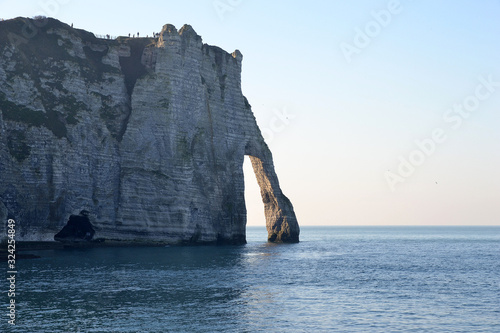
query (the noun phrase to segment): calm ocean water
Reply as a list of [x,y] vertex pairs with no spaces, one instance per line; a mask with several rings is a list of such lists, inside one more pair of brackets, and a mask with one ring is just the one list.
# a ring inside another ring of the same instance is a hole
[[500,332],[500,227],[302,227],[300,244],[276,245],[266,243],[266,228],[249,227],[247,231],[247,245],[216,247],[106,248],[38,251],[42,259],[18,260],[16,328],[7,325],[6,294],[2,301],[3,314],[0,331],[25,332],[307,332]]

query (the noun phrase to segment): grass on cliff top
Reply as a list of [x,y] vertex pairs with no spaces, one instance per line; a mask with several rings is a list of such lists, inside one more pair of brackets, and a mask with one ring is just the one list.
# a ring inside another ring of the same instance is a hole
[[[11,59],[15,64],[14,71],[6,71],[7,82],[27,74],[34,83],[46,112],[36,111],[8,100],[5,94],[0,87],[0,106],[4,119],[24,123],[30,126],[45,127],[53,132],[56,137],[61,138],[67,135],[67,125],[75,125],[78,121],[76,116],[79,111],[87,109],[85,104],[76,100],[64,86],[63,82],[67,74],[64,64],[65,60],[76,64],[80,67],[80,71],[90,83],[101,80],[104,72],[116,72],[120,70],[102,63],[102,57],[107,53],[108,47],[102,52],[93,51],[86,45],[84,49],[87,59],[71,56],[68,51],[73,48],[72,44],[53,33],[46,33],[51,29],[62,29],[81,38],[84,43],[103,44],[108,44],[115,41],[103,41],[96,39],[94,35],[85,31],[72,28],[68,25],[54,19],[43,19],[36,20],[24,18],[16,18],[16,19],[0,22],[0,44],[10,48],[12,54]],[[59,92],[60,97],[56,98],[54,94],[55,90]]]
[[[77,29],[73,28],[67,24],[52,18],[45,18],[33,19],[22,17],[18,17],[13,19],[2,21],[0,21],[0,43],[5,44],[10,43],[16,46],[22,44],[35,41],[45,34],[51,29],[62,29],[67,30],[81,38],[83,42],[94,42],[97,38],[91,33],[81,29]],[[42,46],[42,51],[50,51],[49,48]],[[117,43],[113,40],[101,40],[110,43]]]
[[[82,30],[73,28],[67,24],[51,18],[30,19],[19,17],[14,19],[0,22],[0,53],[7,48],[11,51],[11,59],[15,64],[14,71],[6,71],[7,82],[12,81],[17,77],[28,75],[33,82],[46,112],[34,111],[28,106],[17,105],[8,99],[0,86],[0,107],[4,115],[4,119],[24,123],[30,126],[42,126],[51,130],[56,137],[61,138],[67,136],[67,125],[76,125],[78,121],[78,111],[86,109],[86,105],[76,100],[63,84],[68,73],[65,62],[75,63],[79,68],[81,77],[88,83],[97,83],[102,82],[104,73],[112,73],[118,75],[123,75],[128,93],[131,95],[137,79],[145,75],[148,71],[141,61],[144,49],[155,42],[155,38],[134,38],[120,37],[115,40],[107,39],[98,39],[92,33]],[[119,57],[121,69],[103,63],[103,58],[108,52],[110,47],[124,44],[130,47],[130,57]],[[104,100],[106,96],[101,96],[103,101],[100,115],[114,136],[120,137],[120,131],[112,131],[116,126],[116,119],[122,119],[116,110],[112,110]],[[82,40],[85,59],[71,55],[71,51],[74,47],[71,41],[65,39],[54,33],[47,33],[53,30],[64,30]]]

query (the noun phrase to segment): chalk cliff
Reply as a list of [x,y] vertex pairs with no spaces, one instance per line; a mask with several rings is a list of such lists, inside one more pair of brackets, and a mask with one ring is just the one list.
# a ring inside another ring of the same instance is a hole
[[242,167],[245,155],[249,155],[259,184],[264,205],[269,242],[298,242],[299,228],[292,205],[280,189],[270,150],[264,141],[248,102],[242,93],[240,83],[242,55],[238,50],[230,54],[217,47],[204,44],[192,27],[186,24],[178,32],[173,25],[165,25],[157,38],[132,38],[102,39],[53,19],[16,19],[0,22],[0,218],[6,224],[7,218],[15,219],[17,241],[50,241],[62,229],[71,214],[87,210],[97,238],[118,241],[176,243],[245,243],[246,213]]

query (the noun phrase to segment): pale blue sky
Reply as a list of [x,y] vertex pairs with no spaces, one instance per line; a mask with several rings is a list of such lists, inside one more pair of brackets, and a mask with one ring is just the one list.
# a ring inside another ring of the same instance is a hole
[[[301,225],[351,225],[396,224],[446,225],[451,224],[500,225],[500,0],[464,1],[409,1],[272,1],[254,0],[144,1],[9,0],[0,2],[0,18],[40,15],[53,17],[98,34],[125,35],[139,32],[143,36],[159,31],[164,24],[170,23],[179,28],[185,23],[192,25],[205,43],[219,46],[229,52],[239,49],[243,54],[242,86],[273,153],[276,167],[284,193],[291,199]],[[263,208],[250,164],[246,162],[248,225],[264,225]],[[441,130],[446,139],[429,148],[427,156],[414,141],[429,142],[435,129]],[[464,117],[452,112],[454,105],[470,103]],[[399,158],[406,160],[414,170],[406,175]],[[358,48],[349,58],[344,55],[345,46]],[[281,120],[283,112],[289,116]]]

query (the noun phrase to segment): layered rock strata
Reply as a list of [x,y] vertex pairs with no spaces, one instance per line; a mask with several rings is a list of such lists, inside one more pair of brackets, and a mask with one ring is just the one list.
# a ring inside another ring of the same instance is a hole
[[2,221],[12,218],[16,220],[17,241],[50,241],[65,224],[70,215],[87,209],[97,237],[108,241],[178,243],[244,243],[246,222],[243,170],[244,155],[249,155],[259,184],[264,205],[269,242],[298,242],[299,228],[292,205],[280,189],[270,150],[264,141],[248,102],[241,92],[241,54],[238,50],[230,54],[217,47],[203,44],[200,36],[187,24],[178,31],[171,25],[165,25],[157,38],[133,38],[101,39],[53,19],[37,20],[17,19],[0,22],[0,214]]

